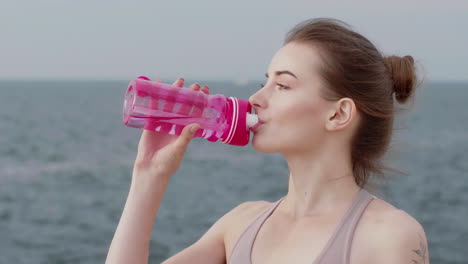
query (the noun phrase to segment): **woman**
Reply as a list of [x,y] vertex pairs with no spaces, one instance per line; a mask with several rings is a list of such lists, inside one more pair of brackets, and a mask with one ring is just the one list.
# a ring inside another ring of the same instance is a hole
[[[414,93],[416,78],[413,57],[383,57],[366,38],[353,31],[345,23],[331,19],[312,19],[299,24],[288,33],[284,45],[274,56],[267,71],[265,85],[248,99],[263,123],[255,130],[252,145],[259,152],[283,154],[290,169],[288,194],[276,202],[256,201],[242,203],[222,217],[195,243],[164,262],[164,264],[228,263],[232,264],[293,263],[345,263],[349,264],[430,263],[426,237],[422,227],[412,216],[365,191],[370,175],[382,175],[384,168],[380,161],[390,142],[395,109],[394,98],[400,103],[407,101]],[[185,128],[179,137],[144,130],[138,148],[129,195],[107,257],[107,263],[147,263],[151,230],[165,190],[171,176],[179,167],[187,147],[199,125],[191,124]],[[191,89],[200,90],[200,84],[192,84]],[[183,86],[183,79],[178,79],[174,85]],[[209,89],[205,86],[202,90],[208,94]]]

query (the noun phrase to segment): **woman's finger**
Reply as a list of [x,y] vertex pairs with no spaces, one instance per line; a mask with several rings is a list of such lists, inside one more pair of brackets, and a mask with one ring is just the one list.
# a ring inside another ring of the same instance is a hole
[[202,90],[201,88],[202,92],[203,92],[207,94],[209,94],[209,87],[207,86],[203,86]]
[[190,124],[183,128],[181,135],[177,138],[176,143],[180,151],[181,156],[183,156],[189,144],[196,132],[200,127],[200,125],[198,124]]
[[194,85],[193,90],[198,91],[199,91],[201,87],[200,84],[196,83],[194,83]]
[[193,90],[197,89],[197,85],[198,86],[200,85],[196,83],[191,84],[188,88],[189,88]]
[[183,78],[179,78],[173,83],[173,86],[182,87],[183,87],[184,83],[184,79]]

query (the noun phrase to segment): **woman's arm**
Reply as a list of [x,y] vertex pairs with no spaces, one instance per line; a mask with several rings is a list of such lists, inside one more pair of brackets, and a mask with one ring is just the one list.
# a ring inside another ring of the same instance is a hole
[[167,185],[167,180],[161,179],[160,183],[151,190],[144,188],[139,188],[136,184],[132,183],[122,215],[111,244],[106,261],[107,264],[130,263],[147,263],[149,254],[149,245],[151,238],[151,230]]
[[[138,151],[133,170],[131,184],[126,203],[119,223],[111,243],[106,262],[108,264],[118,264],[122,263],[129,264],[139,264],[148,262],[150,240],[152,227],[158,211],[162,199],[170,178],[179,168],[188,146],[199,126],[191,124],[184,127],[180,136],[166,134],[147,130],[143,130],[138,146]],[[184,80],[180,77],[173,85],[183,88]],[[200,85],[196,84],[192,84],[189,88],[196,90],[200,90]],[[209,90],[206,88],[201,90],[208,94]]]
[[[132,184],[123,213],[112,242],[106,262],[107,264],[124,263],[147,263],[149,254],[149,249],[150,237],[152,226],[158,210],[167,183],[161,182],[161,187],[154,190],[137,189]],[[226,256],[224,240],[225,231],[230,227],[239,215],[246,210],[252,208],[253,202],[246,202],[239,205],[227,213],[215,222],[211,228],[197,241],[192,245],[163,262],[163,264],[222,264],[226,263]]]

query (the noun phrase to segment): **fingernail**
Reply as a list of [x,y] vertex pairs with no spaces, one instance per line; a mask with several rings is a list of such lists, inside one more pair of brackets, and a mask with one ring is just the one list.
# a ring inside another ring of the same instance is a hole
[[199,126],[200,125],[195,125],[190,128],[190,132],[193,134],[198,130]]
[[179,81],[184,81],[184,78],[179,78]]

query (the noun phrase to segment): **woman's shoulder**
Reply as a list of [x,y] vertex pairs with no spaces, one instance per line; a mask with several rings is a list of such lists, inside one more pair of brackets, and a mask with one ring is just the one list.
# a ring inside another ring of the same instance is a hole
[[255,217],[259,216],[263,212],[273,205],[274,203],[263,200],[256,201],[250,201],[242,202],[232,209],[230,213],[231,215],[230,219],[233,223],[233,224],[242,226],[249,222],[253,221]]
[[255,214],[268,208],[273,205],[273,202],[271,202],[263,200],[259,200],[255,201],[248,201],[240,203],[236,208],[237,213],[246,215]]
[[227,248],[232,247],[235,242],[239,237],[242,232],[259,216],[273,205],[273,202],[270,202],[262,200],[256,201],[249,201],[243,202],[239,204],[231,210],[229,219],[228,220],[228,227],[225,231],[225,241]]
[[[377,251],[384,255],[393,254],[393,256],[398,256],[416,259],[427,255],[427,239],[423,227],[414,217],[404,210],[400,209],[381,199],[375,198],[369,204],[363,214],[355,232],[355,241],[358,242],[352,245],[355,247],[355,253],[362,250],[362,256],[366,256],[374,259],[362,259],[358,262],[362,263],[377,262],[382,261],[374,258]],[[372,251],[374,254],[367,254]]]
[[400,226],[402,225],[415,227],[420,226],[420,223],[412,216],[407,212],[394,206],[386,201],[376,197],[368,206],[363,214],[362,221],[365,221],[371,227],[381,229],[379,225]]

